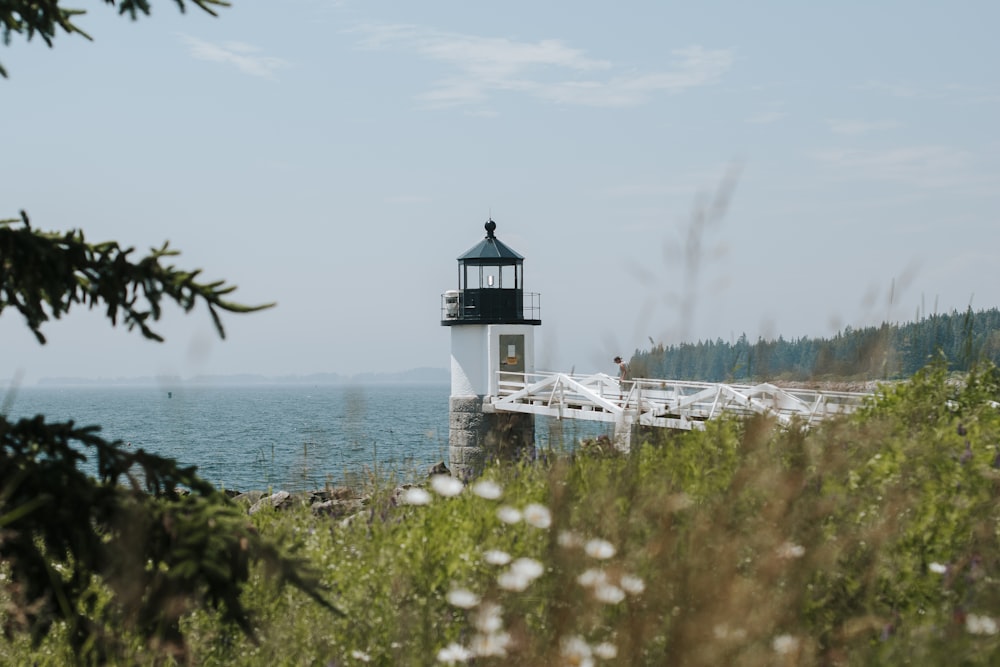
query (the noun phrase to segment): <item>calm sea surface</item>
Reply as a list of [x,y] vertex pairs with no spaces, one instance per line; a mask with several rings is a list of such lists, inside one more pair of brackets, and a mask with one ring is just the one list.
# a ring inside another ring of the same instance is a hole
[[[47,421],[74,421],[78,426],[101,425],[103,439],[120,441],[198,468],[199,475],[221,488],[244,490],[284,489],[289,490],[318,489],[327,484],[351,483],[370,472],[410,479],[425,475],[431,465],[448,459],[448,398],[450,390],[447,384],[408,385],[318,386],[276,385],[162,388],[152,387],[20,387],[12,394],[2,395],[8,419],[44,414]],[[536,440],[540,447],[563,447],[606,431],[597,424],[539,419],[536,423]]]

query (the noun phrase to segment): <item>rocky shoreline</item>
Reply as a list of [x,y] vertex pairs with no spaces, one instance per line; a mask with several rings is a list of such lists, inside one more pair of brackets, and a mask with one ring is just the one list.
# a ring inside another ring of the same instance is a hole
[[[336,486],[319,490],[292,492],[281,490],[272,492],[256,491],[242,492],[231,490],[225,492],[233,501],[246,507],[248,515],[252,515],[268,507],[280,511],[303,507],[308,507],[313,515],[348,521],[370,504],[371,496],[346,486]],[[428,477],[441,474],[451,475],[445,463],[441,462],[429,468]],[[395,499],[404,491],[414,484],[402,484],[395,488],[392,495],[393,504],[397,504]]]
[[298,492],[293,493],[281,490],[269,494],[265,492],[257,491],[244,492],[232,496],[232,501],[246,506],[248,515],[252,515],[268,507],[280,511],[301,507],[309,507],[314,515],[328,517],[335,520],[344,519],[360,512],[369,504],[370,496],[361,494],[347,487],[334,487],[326,490]]

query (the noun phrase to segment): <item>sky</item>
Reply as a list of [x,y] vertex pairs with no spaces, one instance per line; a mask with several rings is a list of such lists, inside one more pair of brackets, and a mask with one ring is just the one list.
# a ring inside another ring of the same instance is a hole
[[498,238],[524,256],[524,290],[541,294],[535,365],[540,370],[615,373],[611,358],[659,343],[834,335],[838,330],[1000,305],[1000,77],[999,2],[539,2],[236,0],[216,16],[160,0],[136,23],[98,2],[76,21],[94,40],[60,33],[52,46],[14,35],[0,56],[10,78],[0,81],[0,218],[15,218],[23,208],[39,230],[82,229],[90,242],[114,240],[143,252],[167,242],[181,253],[174,263],[237,286],[236,301],[278,304],[263,313],[224,316],[226,340],[216,337],[207,311],[168,309],[156,327],[167,342],[150,342],[82,308],[44,325],[42,347],[12,308],[0,316],[0,381],[31,383],[47,377],[123,378],[153,376],[354,374],[449,366],[451,329],[441,326],[441,293],[457,287],[457,257],[485,237],[484,224],[492,216]]

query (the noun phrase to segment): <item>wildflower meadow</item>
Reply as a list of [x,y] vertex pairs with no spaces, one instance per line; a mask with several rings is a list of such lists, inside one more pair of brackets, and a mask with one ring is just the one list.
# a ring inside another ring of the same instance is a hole
[[[768,417],[708,422],[703,431],[641,433],[627,455],[591,442],[525,462],[494,464],[472,481],[443,476],[410,482],[370,477],[362,510],[336,519],[301,508],[248,514],[256,529],[284,546],[319,574],[338,613],[323,608],[294,588],[280,587],[262,566],[242,594],[255,613],[251,638],[202,607],[194,608],[182,619],[189,650],[177,659],[135,640],[113,659],[118,664],[275,665],[801,665],[996,664],[1000,659],[998,565],[1000,466],[1000,373],[990,365],[956,379],[937,363],[901,383],[885,386],[861,412],[808,429],[782,427]],[[0,663],[62,665],[75,660],[58,630],[36,645],[19,634],[0,643]],[[110,614],[97,590],[89,614]],[[8,604],[1,613],[7,626],[18,620]],[[129,637],[129,619],[122,619],[122,636]]]

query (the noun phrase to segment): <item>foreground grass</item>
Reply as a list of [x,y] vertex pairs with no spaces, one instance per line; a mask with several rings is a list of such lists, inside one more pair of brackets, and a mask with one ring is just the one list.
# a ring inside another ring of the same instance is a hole
[[[279,589],[264,570],[256,572],[244,596],[255,617],[256,643],[204,610],[185,616],[189,662],[201,665],[428,665],[454,663],[538,665],[805,665],[996,664],[1000,659],[1000,591],[997,587],[1000,471],[1000,379],[992,367],[972,374],[966,382],[951,382],[941,367],[933,367],[889,391],[863,413],[807,432],[777,428],[769,419],[710,423],[704,433],[654,433],[627,457],[593,446],[540,463],[494,467],[469,487],[447,477],[407,490],[375,482],[365,511],[344,522],[315,516],[307,509],[259,512],[251,517],[258,530],[309,561],[320,571],[343,618],[323,609],[293,589]],[[0,644],[0,663],[59,665],[73,660],[57,632],[34,649],[21,637]],[[156,654],[136,641],[118,659],[121,664],[155,664]]]

